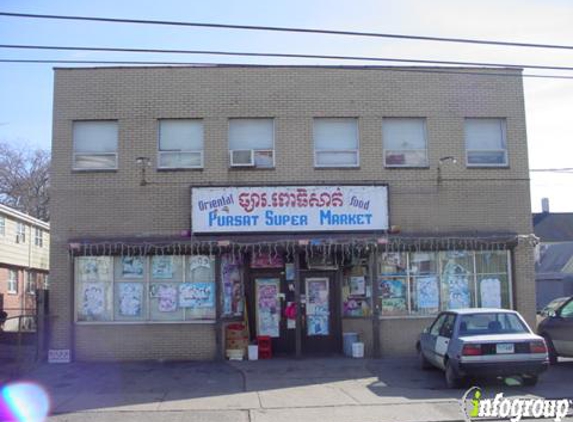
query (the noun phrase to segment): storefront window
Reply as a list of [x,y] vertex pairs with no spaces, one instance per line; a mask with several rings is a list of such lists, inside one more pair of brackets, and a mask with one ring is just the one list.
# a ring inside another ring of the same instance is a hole
[[510,308],[510,293],[509,278],[507,272],[507,254],[502,251],[496,251],[494,252],[482,252],[476,253],[476,272],[478,293],[477,297],[478,307],[499,308]]
[[344,273],[342,290],[343,306],[343,317],[369,317],[371,314],[371,303],[372,289],[370,279],[368,275],[368,267],[364,265],[358,265],[347,268]]
[[440,296],[437,254],[433,252],[425,252],[421,253],[411,253],[409,261],[411,309],[411,314],[424,315],[429,315],[437,313],[440,308]]
[[466,251],[449,251],[440,253],[442,290],[442,307],[444,310],[449,309],[455,309],[475,307],[474,268],[474,253]]
[[109,257],[81,257],[76,259],[76,300],[78,321],[108,321],[112,320],[113,273],[112,274],[113,262],[113,258]]
[[381,313],[383,316],[396,315],[406,315],[408,312],[408,288],[407,265],[407,254],[403,253],[386,253],[381,255],[380,264],[380,270],[378,282],[378,290]]
[[138,256],[120,257],[80,257],[75,259],[76,275],[76,304],[77,320],[83,322],[106,322],[113,321],[122,322],[209,320],[215,319],[215,260],[207,256],[193,256],[185,257],[164,255],[149,257]]
[[511,308],[511,295],[508,256],[508,251],[443,251],[436,252],[384,253],[379,256],[378,299],[382,316],[419,315],[431,315],[443,310],[471,307]]
[[[243,299],[244,294],[243,293],[242,270],[241,261],[238,257],[233,257],[228,255],[224,255],[221,260],[222,308],[222,317],[241,317],[243,314],[243,308],[244,304]],[[287,280],[289,280],[289,273],[287,270]],[[286,268],[292,268],[292,264]],[[294,279],[294,274],[292,276]]]

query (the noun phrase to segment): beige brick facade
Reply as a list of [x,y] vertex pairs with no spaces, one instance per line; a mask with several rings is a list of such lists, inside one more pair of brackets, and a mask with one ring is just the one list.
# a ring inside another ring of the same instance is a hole
[[[83,326],[74,324],[72,264],[68,254],[69,239],[123,236],[172,236],[190,228],[190,186],[269,184],[388,183],[390,223],[405,233],[440,234],[454,232],[513,232],[520,235],[532,234],[523,87],[518,70],[459,69],[459,73],[448,73],[446,69],[433,69],[437,73],[421,72],[413,68],[232,67],[175,67],[171,68],[126,68],[56,69],[55,74],[52,176],[51,314],[55,314],[51,349],[75,348],[77,359],[212,359],[215,354],[215,324],[160,324]],[[194,118],[203,119],[205,143],[203,170],[156,171],[159,118]],[[228,154],[228,118],[266,117],[275,119],[275,169],[230,169]],[[72,122],[79,120],[110,120],[119,121],[118,171],[86,172],[72,171]],[[360,158],[360,168],[330,169],[314,168],[313,121],[315,117],[358,117]],[[429,167],[416,169],[385,168],[383,164],[382,119],[386,117],[420,117],[426,119]],[[501,168],[467,168],[465,164],[464,119],[470,117],[503,118],[506,122],[509,166]],[[513,254],[513,304],[531,323],[534,319],[535,299],[532,246],[521,241]],[[414,339],[428,319],[384,319],[380,325],[381,348],[383,355],[413,352]],[[368,350],[372,350],[372,321],[344,320],[344,329],[363,330]],[[139,156],[150,157],[152,166],[147,173],[148,186],[140,186],[141,176],[135,160]],[[438,181],[438,160],[446,156],[455,156],[458,162],[444,164]]]

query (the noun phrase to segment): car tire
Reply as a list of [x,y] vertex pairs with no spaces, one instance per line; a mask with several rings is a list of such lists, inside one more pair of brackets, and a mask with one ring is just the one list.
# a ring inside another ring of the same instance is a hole
[[418,357],[419,365],[420,369],[424,370],[428,370],[432,369],[432,365],[431,364],[424,355],[421,349],[422,348],[418,348]]
[[549,361],[550,365],[554,365],[558,363],[558,356],[555,349],[552,341],[549,335],[545,334],[543,336],[547,346],[548,352]]
[[526,386],[534,386],[537,384],[538,380],[538,376],[536,375],[533,375],[529,376],[523,377],[523,384]]
[[446,384],[449,389],[453,389],[461,387],[463,380],[463,378],[458,375],[449,360],[445,364],[445,378]]

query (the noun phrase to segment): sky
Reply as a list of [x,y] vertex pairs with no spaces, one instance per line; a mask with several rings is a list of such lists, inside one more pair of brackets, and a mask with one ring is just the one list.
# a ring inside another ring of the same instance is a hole
[[[569,0],[353,0],[291,0],[287,1],[229,0],[164,0],[160,2],[147,0],[0,0],[0,12],[109,17],[119,18],[328,29],[341,30],[562,45],[573,45],[573,2]],[[30,19],[0,16],[0,44],[14,44],[240,51],[385,57],[573,67],[573,50],[557,50],[427,42],[419,41],[251,31]],[[54,64],[18,64],[0,63],[0,141],[15,144],[25,143],[34,148],[50,149]],[[524,78],[524,84],[530,169],[573,168],[573,79]],[[144,55],[129,53],[70,52],[0,49],[0,59],[133,60],[141,60],[276,64],[379,64],[383,63],[301,59],[253,58],[154,54]],[[549,198],[551,212],[573,212],[573,174],[531,172],[532,212],[540,211],[542,197]],[[526,70],[525,74],[569,75],[573,77],[573,72]]]

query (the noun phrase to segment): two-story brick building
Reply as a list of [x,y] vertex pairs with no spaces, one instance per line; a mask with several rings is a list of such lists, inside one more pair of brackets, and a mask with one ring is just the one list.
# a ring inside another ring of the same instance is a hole
[[369,356],[414,353],[415,338],[440,309],[476,306],[516,308],[532,323],[535,310],[533,251],[523,89],[520,71],[514,69],[250,66],[56,69],[55,74],[52,192],[52,310],[55,315],[51,349],[71,351],[76,359],[211,359],[225,355],[225,326],[231,321],[248,321],[250,339],[262,334],[272,337],[274,353],[297,355],[342,351],[343,332],[358,333]]
[[4,327],[8,331],[18,330],[18,324],[28,324],[34,319],[30,318],[23,318],[21,322],[16,316],[29,315],[34,315],[36,310],[36,291],[47,287],[49,268],[49,257],[50,229],[49,224],[6,206],[0,204],[0,309],[4,309],[9,318]]

